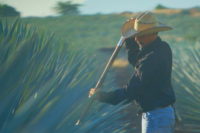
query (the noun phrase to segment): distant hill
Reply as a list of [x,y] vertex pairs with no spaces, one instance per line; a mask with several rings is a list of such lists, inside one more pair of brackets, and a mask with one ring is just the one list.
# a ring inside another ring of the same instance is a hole
[[[185,14],[190,15],[195,17],[199,17],[200,15],[200,7],[195,7],[187,9],[175,9],[169,8],[165,7],[167,8],[156,8],[153,10],[152,11],[153,13],[160,14],[170,15],[179,14],[183,15]],[[136,16],[134,15],[138,14],[133,12],[128,11],[120,13],[120,15],[128,17]]]

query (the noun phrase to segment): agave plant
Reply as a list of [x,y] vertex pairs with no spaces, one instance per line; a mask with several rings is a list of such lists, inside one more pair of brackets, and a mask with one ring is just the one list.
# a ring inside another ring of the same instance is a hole
[[[95,82],[103,65],[95,64],[94,59],[85,58],[83,53],[77,52],[73,52],[74,48],[73,46],[61,44],[53,38],[53,34],[40,34],[37,29],[32,27],[32,26],[21,24],[20,20],[10,21],[12,20],[7,21],[4,19],[0,21],[0,91],[0,131],[4,133],[36,133],[54,132],[58,133],[67,132],[71,133],[98,132],[125,132],[129,123],[120,120],[123,115],[124,114],[118,115],[125,106],[120,105],[115,107],[105,106],[99,103],[95,104],[92,108],[89,115],[85,119],[82,125],[78,127],[74,125],[85,105],[88,102],[87,95],[89,88],[94,87]],[[104,86],[112,89],[113,85],[107,82]]]

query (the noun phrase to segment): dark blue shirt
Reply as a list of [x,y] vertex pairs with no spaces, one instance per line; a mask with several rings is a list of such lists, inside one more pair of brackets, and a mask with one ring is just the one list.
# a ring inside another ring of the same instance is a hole
[[127,39],[125,44],[127,49],[129,63],[133,65],[134,69],[134,72],[129,82],[125,88],[118,89],[114,91],[110,92],[101,92],[97,95],[97,99],[102,102],[113,104],[117,104],[125,100],[130,101],[135,100],[141,107],[144,112],[152,110],[159,107],[164,107],[171,104],[175,103],[175,95],[171,83],[172,60],[172,53],[169,45],[158,37],[157,39],[143,48],[139,49],[137,43],[132,39]]

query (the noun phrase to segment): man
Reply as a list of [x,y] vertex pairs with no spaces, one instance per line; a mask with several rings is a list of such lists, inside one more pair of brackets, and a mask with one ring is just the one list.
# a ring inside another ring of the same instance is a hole
[[168,44],[160,39],[158,32],[169,30],[172,28],[158,22],[152,13],[147,12],[140,14],[137,18],[128,20],[123,28],[126,29],[127,34],[130,33],[135,34],[131,37],[125,40],[128,53],[128,59],[130,64],[134,66],[134,72],[131,79],[128,84],[127,87],[110,92],[97,91],[97,94],[95,88],[90,89],[89,97],[96,93],[95,97],[99,101],[115,105],[125,100],[130,101],[134,100],[141,106],[142,112],[142,133],[172,133],[174,129],[175,119],[175,114],[172,105],[175,101],[175,95],[171,83],[172,59],[172,53],[170,48]]

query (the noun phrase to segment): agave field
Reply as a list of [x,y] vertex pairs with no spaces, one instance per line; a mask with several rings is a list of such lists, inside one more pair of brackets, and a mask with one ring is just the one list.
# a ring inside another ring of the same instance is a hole
[[200,132],[200,103],[200,95],[199,97],[200,88],[200,43],[196,41],[196,44],[192,45],[191,46],[191,42],[185,43],[187,43],[185,47],[180,47],[180,44],[177,43],[175,48],[174,46],[174,54],[173,75],[173,82],[175,89],[177,97],[177,105],[176,103],[177,109],[178,114],[179,113],[180,117],[181,118],[179,118],[184,126],[187,127],[185,130],[189,128],[193,131]]
[[[50,33],[40,32],[40,30],[27,24],[22,24],[20,19],[12,20],[5,19],[0,19],[0,108],[0,133],[108,133],[120,133],[139,132],[137,128],[130,128],[131,123],[131,119],[125,119],[128,113],[125,111],[130,104],[126,105],[121,104],[116,106],[107,105],[97,102],[91,107],[89,114],[84,120],[80,126],[75,126],[75,124],[88,101],[88,90],[94,86],[106,62],[104,59],[96,61],[96,56],[89,56],[81,50],[66,42],[61,42]],[[198,41],[193,45],[185,44],[183,48],[176,42],[171,42],[178,45],[172,45],[174,55],[173,78],[173,83],[177,97],[177,101],[176,105],[178,114],[182,129],[188,130],[191,132],[200,132],[200,83],[200,45]],[[109,74],[103,88],[109,90],[116,88],[116,84],[112,80],[112,74]],[[189,43],[191,42],[182,42]]]

